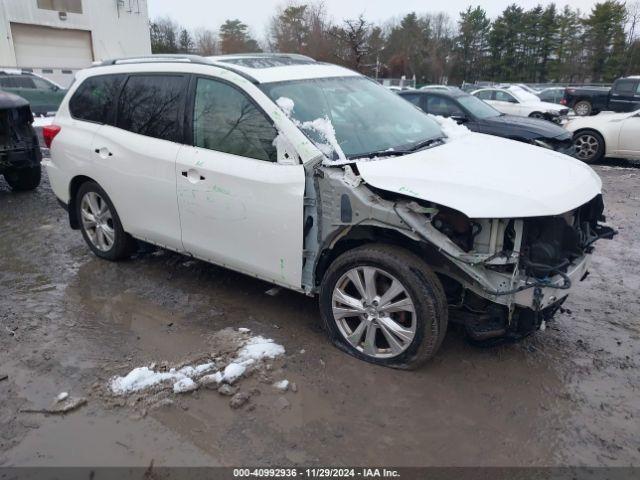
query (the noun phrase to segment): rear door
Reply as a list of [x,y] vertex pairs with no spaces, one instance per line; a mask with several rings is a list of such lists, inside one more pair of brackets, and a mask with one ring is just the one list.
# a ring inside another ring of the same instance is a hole
[[615,82],[610,94],[608,109],[618,112],[630,112],[637,108],[636,106],[640,101],[640,96],[638,92],[639,81],[634,79],[620,79]]
[[181,149],[177,163],[177,189],[182,229],[182,239],[185,250],[195,256],[280,284],[296,288],[301,286],[303,238],[303,206],[305,177],[303,165],[278,165],[274,141],[278,134],[270,119],[256,103],[241,89],[220,79],[209,77],[197,77],[192,80],[189,110],[192,146]]
[[104,125],[96,132],[91,150],[93,162],[92,174],[109,195],[114,204],[126,231],[137,237],[178,251],[182,250],[179,214],[176,199],[175,163],[183,141],[183,117],[189,76],[175,73],[146,73],[132,75],[127,78],[117,103],[117,114],[114,123]]

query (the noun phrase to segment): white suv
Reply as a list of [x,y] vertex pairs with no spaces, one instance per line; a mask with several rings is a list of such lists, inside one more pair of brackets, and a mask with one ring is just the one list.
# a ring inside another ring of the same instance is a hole
[[80,229],[91,250],[102,259],[117,260],[131,255],[138,239],[241,272],[310,295],[319,295],[321,313],[331,340],[351,354],[371,362],[405,369],[433,356],[443,340],[449,319],[462,323],[472,340],[481,341],[524,336],[536,330],[557,311],[575,281],[585,276],[593,241],[615,233],[601,224],[603,207],[600,180],[588,166],[566,155],[499,138],[453,130],[371,80],[352,71],[293,55],[249,55],[222,57],[156,57],[110,61],[81,72],[45,134],[52,156],[45,163],[54,193],[69,212],[71,227]]

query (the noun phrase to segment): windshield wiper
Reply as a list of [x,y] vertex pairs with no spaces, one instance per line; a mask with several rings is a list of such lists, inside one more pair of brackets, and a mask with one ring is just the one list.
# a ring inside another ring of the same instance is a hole
[[422,149],[441,144],[445,137],[438,137],[420,142],[407,149],[383,150],[354,155],[349,157],[350,160],[365,158],[385,157],[394,156],[400,156],[415,152]]
[[382,158],[380,157],[398,156],[408,153],[408,151],[404,150],[379,150],[381,151],[376,151],[360,154],[349,156],[349,159],[352,160],[366,158],[373,158],[375,157]]
[[434,138],[420,142],[414,145],[408,149],[402,152],[409,153],[414,152],[443,143],[445,137],[438,137]]

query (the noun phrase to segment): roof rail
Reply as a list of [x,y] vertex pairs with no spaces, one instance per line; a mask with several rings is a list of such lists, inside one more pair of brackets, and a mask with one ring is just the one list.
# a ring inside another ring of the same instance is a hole
[[94,63],[94,66],[103,66],[140,63],[154,63],[158,62],[173,63],[188,63],[211,64],[212,62],[206,58],[198,55],[180,54],[156,54],[154,55],[131,57],[116,58]]
[[255,78],[244,72],[231,66],[215,62],[209,58],[197,55],[181,54],[156,54],[147,56],[130,57],[111,59],[99,62],[94,62],[92,67],[96,67],[120,65],[148,63],[186,63],[208,65],[220,68],[236,73],[252,83],[257,84],[258,82]]
[[273,58],[284,57],[294,59],[316,62],[316,60],[311,57],[305,55],[294,53],[282,53],[272,52],[270,53],[247,53],[229,54],[212,56],[207,58],[214,60],[229,58],[244,58],[242,57],[251,58]]

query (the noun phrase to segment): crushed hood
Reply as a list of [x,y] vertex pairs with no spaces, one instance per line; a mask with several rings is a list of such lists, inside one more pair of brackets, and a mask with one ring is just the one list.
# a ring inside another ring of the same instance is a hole
[[601,193],[602,182],[595,172],[587,165],[571,157],[546,149],[483,134],[470,133],[442,145],[405,156],[358,162],[357,167],[364,181],[376,188],[428,201],[455,209],[472,218],[519,218],[541,216],[559,215],[579,207]]

